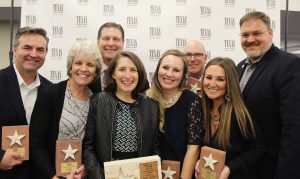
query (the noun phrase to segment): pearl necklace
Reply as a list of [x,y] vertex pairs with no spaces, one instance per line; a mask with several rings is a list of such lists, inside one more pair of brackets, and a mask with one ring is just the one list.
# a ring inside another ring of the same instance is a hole
[[164,100],[164,104],[166,105],[170,105],[174,103],[178,97],[180,93],[179,90],[173,97],[167,100]]
[[212,124],[218,126],[220,123],[219,117],[214,117],[211,111],[211,119],[210,120]]

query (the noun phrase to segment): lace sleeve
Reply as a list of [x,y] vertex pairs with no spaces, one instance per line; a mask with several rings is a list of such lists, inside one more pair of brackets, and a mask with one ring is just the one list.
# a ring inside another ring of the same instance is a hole
[[202,128],[202,118],[201,120],[202,114],[202,110],[201,101],[199,97],[197,96],[192,102],[189,107],[188,114],[188,121],[187,125],[188,137],[188,144],[195,145],[199,145],[201,144]]

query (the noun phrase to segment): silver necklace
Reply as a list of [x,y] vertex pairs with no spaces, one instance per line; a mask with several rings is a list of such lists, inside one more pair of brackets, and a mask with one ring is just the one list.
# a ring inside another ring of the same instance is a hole
[[179,95],[179,93],[180,95],[179,90],[173,97],[167,100],[164,100],[164,104],[167,105],[173,104],[175,102]]

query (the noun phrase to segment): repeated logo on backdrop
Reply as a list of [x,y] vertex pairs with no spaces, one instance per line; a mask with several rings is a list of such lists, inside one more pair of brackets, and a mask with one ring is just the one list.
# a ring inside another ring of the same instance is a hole
[[29,5],[35,5],[37,2],[37,0],[26,0],[26,4]]
[[183,50],[187,42],[187,39],[185,38],[175,38],[175,41],[176,49]]
[[81,0],[69,1],[53,0],[49,1],[39,0],[22,0],[22,5],[21,26],[26,26],[41,27],[45,28],[50,39],[47,57],[47,67],[40,69],[40,73],[52,81],[57,82],[67,78],[66,71],[66,65],[68,50],[75,41],[83,42],[88,40],[96,43],[97,33],[100,26],[106,22],[115,22],[121,24],[125,31],[124,50],[133,51],[142,59],[147,71],[149,80],[151,79],[157,63],[161,55],[168,49],[177,49],[183,51],[186,44],[189,40],[200,40],[204,45],[206,50],[207,58],[210,59],[216,56],[222,56],[232,58],[237,63],[246,56],[240,47],[239,28],[239,20],[245,13],[257,10],[266,12],[271,18],[271,27],[274,31],[274,38],[276,46],[280,46],[279,42],[280,40],[280,15],[279,0],[253,0],[249,1],[239,0],[208,1],[204,0],[131,0],[122,1],[102,0]]
[[207,6],[200,6],[200,17],[203,18],[207,18],[211,17],[212,12],[211,11],[211,7]]
[[113,16],[114,14],[114,5],[103,5],[103,15],[106,16]]
[[150,5],[150,16],[160,16],[161,14],[161,6],[157,5]]
[[224,0],[224,7],[234,7],[235,5],[235,0]]
[[54,4],[52,5],[53,9],[53,15],[63,15],[64,11],[64,4]]
[[25,22],[26,26],[28,26],[35,27],[36,25],[37,20],[36,15],[26,15],[25,18]]
[[138,45],[137,39],[125,39],[126,47],[126,49],[131,50],[136,50]]

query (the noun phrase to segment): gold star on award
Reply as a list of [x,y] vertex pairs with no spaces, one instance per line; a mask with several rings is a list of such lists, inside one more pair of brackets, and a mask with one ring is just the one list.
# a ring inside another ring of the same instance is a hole
[[201,89],[201,88],[198,87],[197,83],[193,84],[195,85],[189,84],[191,88],[190,90],[195,93],[197,94],[197,91]]
[[61,151],[65,153],[65,157],[64,160],[68,159],[69,157],[75,160],[75,156],[74,155],[77,151],[79,149],[72,149],[71,145],[69,143],[68,149],[67,150],[63,150]]
[[170,167],[168,167],[167,170],[162,170],[162,172],[163,172],[165,176],[164,175],[164,179],[173,179],[173,175],[177,172],[175,171],[171,171]]
[[213,171],[214,169],[214,164],[218,162],[218,161],[213,159],[212,156],[211,152],[208,157],[203,157],[204,161],[205,159],[205,163],[204,167],[205,167],[209,166]]
[[11,140],[10,147],[15,144],[19,144],[17,145],[22,146],[21,141],[21,139],[25,137],[25,135],[18,135],[18,134],[17,130],[15,130],[14,135],[10,136],[7,136],[7,138],[9,138]]

